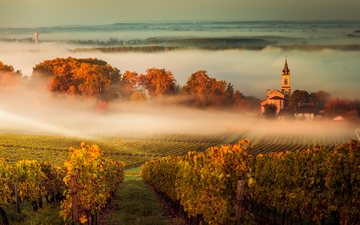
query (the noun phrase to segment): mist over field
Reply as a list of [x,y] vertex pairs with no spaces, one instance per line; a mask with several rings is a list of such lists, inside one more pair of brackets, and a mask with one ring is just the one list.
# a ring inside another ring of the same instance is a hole
[[58,95],[47,91],[43,83],[34,84],[30,82],[24,84],[2,87],[0,91],[0,132],[15,132],[93,138],[101,136],[115,136],[136,137],[173,134],[197,134],[201,135],[224,134],[241,134],[245,138],[265,138],[270,135],[294,137],[325,137],[327,141],[333,142],[327,137],[336,137],[343,140],[354,136],[352,125],[344,122],[340,123],[326,120],[318,121],[270,120],[260,117],[256,114],[225,111],[211,109],[203,110],[176,105],[176,98],[166,98],[140,103],[117,101],[109,102],[105,109],[99,109],[97,99]]
[[[354,99],[360,98],[360,64],[359,39],[356,30],[359,26],[359,22],[307,22],[263,21],[261,22],[165,23],[117,23],[108,25],[23,28],[0,28],[0,61],[14,66],[15,70],[21,70],[25,76],[31,76],[34,65],[43,61],[59,57],[94,58],[104,60],[121,71],[135,71],[140,74],[153,67],[169,69],[179,85],[184,85],[191,74],[199,70],[207,70],[210,77],[230,82],[246,96],[252,95],[263,100],[267,89],[280,89],[281,81],[281,72],[286,57],[291,71],[291,83],[292,91],[299,89],[314,92],[321,90],[329,92],[332,96]],[[74,97],[61,98],[50,93],[42,86],[20,86],[9,88],[1,87],[0,119],[2,130],[20,130],[24,132],[41,132],[75,136],[147,134],[160,133],[199,133],[246,132],[265,136],[270,133],[278,132],[283,133],[291,132],[310,135],[327,132],[349,132],[346,124],[327,121],[318,122],[288,121],[271,121],[259,119],[257,115],[211,110],[203,110],[181,107],[169,103],[177,100],[171,99],[153,100],[143,104],[126,103],[118,101],[109,102],[105,111],[99,113],[96,100]],[[32,39],[34,31],[40,31],[40,43],[35,46]],[[145,51],[154,44],[156,51]],[[171,51],[172,46],[178,46]]]
[[58,57],[99,58],[118,68],[122,72],[128,70],[142,73],[147,69],[153,67],[165,68],[172,71],[178,83],[183,85],[191,74],[198,70],[204,69],[208,71],[209,75],[218,79],[226,80],[234,84],[235,88],[247,95],[253,95],[261,99],[265,97],[266,89],[280,89],[281,73],[285,58],[287,56],[291,73],[292,90],[298,89],[311,91],[324,90],[329,92],[334,96],[353,98],[360,98],[360,90],[357,86],[360,82],[360,65],[357,61],[360,57],[360,51],[338,51],[334,50],[306,51],[297,50],[285,51],[270,47],[260,51],[240,50],[209,51],[205,50],[182,50],[152,53],[103,53],[95,51],[87,52],[69,52],[77,46],[48,43],[43,43],[38,46],[34,46],[30,44],[0,42],[0,52],[2,61],[12,65],[18,70],[22,70],[23,74],[27,76],[31,75],[33,66],[47,59],[52,59]]
[[120,224],[124,225],[143,224],[334,224],[360,224],[360,13],[359,0],[328,1],[250,0],[180,0],[165,1],[113,0],[58,0],[0,0],[0,225],[43,224]]
[[[141,73],[152,67],[166,68],[172,71],[178,83],[182,86],[191,74],[198,70],[207,70],[210,76],[233,83],[235,88],[247,95],[253,95],[261,99],[265,97],[266,89],[280,89],[281,71],[287,56],[291,73],[291,80],[292,90],[301,89],[311,92],[322,89],[329,92],[334,96],[354,98],[360,98],[360,90],[357,86],[360,82],[360,65],[358,61],[360,54],[359,21],[343,21],[236,21],[198,22],[194,21],[186,22],[161,22],[127,23],[123,22],[100,25],[85,25],[18,28],[0,27],[0,60],[15,67],[15,69],[22,70],[25,75],[30,76],[34,65],[48,59],[59,57],[98,58],[106,61],[113,66],[117,67],[122,72],[129,70]],[[40,32],[40,45],[34,46],[34,32]]]

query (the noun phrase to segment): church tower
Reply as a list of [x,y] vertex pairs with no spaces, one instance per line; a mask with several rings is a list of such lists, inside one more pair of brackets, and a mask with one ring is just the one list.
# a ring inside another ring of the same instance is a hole
[[287,59],[286,58],[284,67],[282,71],[282,83],[281,88],[282,92],[285,96],[285,100],[288,101],[290,97],[291,93],[290,78],[290,71],[287,63]]

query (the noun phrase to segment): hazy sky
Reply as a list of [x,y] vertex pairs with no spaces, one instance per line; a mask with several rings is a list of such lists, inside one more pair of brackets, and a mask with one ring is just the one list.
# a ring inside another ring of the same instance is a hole
[[0,27],[19,27],[78,24],[105,24],[117,22],[147,21],[220,20],[360,20],[360,0],[0,0]]

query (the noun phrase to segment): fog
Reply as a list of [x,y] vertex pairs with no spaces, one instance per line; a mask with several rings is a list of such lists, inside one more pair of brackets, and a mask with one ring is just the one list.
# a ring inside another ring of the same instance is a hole
[[198,70],[206,69],[209,75],[233,83],[235,88],[247,95],[253,95],[261,99],[264,98],[267,89],[280,89],[281,72],[286,56],[291,70],[291,80],[292,90],[300,89],[310,91],[324,90],[329,92],[334,96],[353,98],[360,98],[360,65],[357,61],[360,57],[360,51],[337,51],[333,50],[311,51],[294,50],[284,51],[278,48],[267,48],[261,51],[241,50],[212,51],[198,50],[183,50],[154,53],[136,53],[132,52],[126,53],[76,52],[68,51],[80,46],[50,43],[42,43],[36,47],[31,44],[4,42],[0,42],[0,60],[15,67],[15,69],[23,71],[24,75],[30,76],[34,65],[48,59],[59,57],[95,57],[106,61],[123,72],[129,70],[141,73],[152,67],[166,68],[172,71],[178,83],[182,86],[191,74]]
[[[353,137],[353,125],[324,120],[320,121],[300,121],[272,120],[262,119],[258,114],[254,114],[213,110],[203,110],[178,106],[174,104],[168,104],[172,99],[142,103],[127,103],[119,101],[110,102],[104,111],[97,110],[97,100],[77,97],[61,97],[47,91],[44,85],[33,85],[29,83],[7,87],[0,87],[0,131],[5,132],[27,132],[92,138],[101,135],[109,136],[118,135],[122,136],[184,133],[197,134],[232,133],[244,134],[244,137],[264,137],[270,134],[284,135],[307,136],[321,136],[330,141],[334,135],[342,138]],[[48,43],[42,43],[37,46],[21,43],[0,42],[0,60],[7,64],[13,65],[16,70],[22,70],[25,76],[31,76],[33,66],[47,59],[72,56],[80,58],[87,57],[95,57],[106,61],[123,72],[127,70],[136,71],[140,73],[151,67],[167,68],[172,71],[179,84],[184,84],[191,73],[201,69],[207,70],[209,75],[233,83],[235,88],[247,95],[254,95],[262,99],[267,89],[280,89],[281,69],[287,56],[292,78],[292,90],[299,89],[304,89],[308,91],[326,90],[334,96],[360,98],[360,76],[359,51],[335,51],[331,50],[315,51],[285,51],[275,48],[267,48],[261,51],[234,50],[222,51],[183,50],[158,53],[111,53],[89,52],[76,53],[69,50],[79,46]]]
[[271,137],[290,137],[292,143],[302,143],[310,138],[318,138],[323,143],[338,143],[354,137],[353,125],[343,122],[337,122],[325,120],[319,121],[270,120],[261,117],[257,114],[215,110],[204,110],[169,104],[169,102],[175,103],[177,99],[163,99],[140,103],[136,103],[117,101],[109,102],[105,110],[98,110],[96,99],[58,95],[48,92],[43,84],[34,84],[30,82],[24,84],[2,87],[0,91],[0,132],[13,132],[68,136],[86,138],[94,138],[107,136],[138,137],[167,134],[199,134],[203,135],[226,134],[238,134],[245,138],[257,141]]

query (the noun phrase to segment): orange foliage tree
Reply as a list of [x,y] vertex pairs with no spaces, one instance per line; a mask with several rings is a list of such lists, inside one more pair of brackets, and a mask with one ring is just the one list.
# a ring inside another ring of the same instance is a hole
[[147,70],[145,74],[141,74],[138,79],[138,84],[144,88],[148,93],[150,96],[154,96],[171,95],[176,93],[176,86],[174,77],[171,71],[163,69],[153,68],[151,68]]
[[[192,74],[189,78],[187,82],[182,89],[182,94],[190,96],[190,101],[187,103],[202,107],[236,107],[249,109],[255,105],[258,106],[258,101],[256,98],[244,96],[240,91],[234,89],[232,84],[222,80],[217,80],[208,76],[207,71],[201,70]],[[255,104],[252,103],[255,102]]]
[[102,60],[90,58],[86,59],[78,59],[70,57],[66,58],[57,58],[52,60],[48,60],[36,65],[33,69],[33,76],[36,78],[40,76],[49,78],[48,86],[50,91],[75,95],[92,96],[113,96],[113,93],[109,93],[112,86],[119,83],[121,78],[120,72],[117,68],[113,67],[106,62]]
[[331,100],[325,105],[324,110],[326,116],[334,117],[337,116],[342,116],[346,117],[350,119],[356,119],[356,117],[360,117],[360,101],[358,100],[336,98]]
[[183,93],[192,97],[192,103],[198,106],[202,106],[204,107],[212,105],[219,105],[223,103],[226,99],[226,91],[227,85],[226,81],[218,81],[215,79],[208,76],[206,71],[201,70],[192,74],[185,85],[183,86],[182,91]]
[[120,84],[120,91],[122,98],[132,100],[132,96],[140,94],[146,98],[145,92],[144,94],[143,91],[140,90],[139,83],[139,76],[137,72],[127,71],[126,70],[122,76],[122,78]]
[[14,70],[13,66],[4,64],[4,63],[0,61],[0,72],[14,72]]
[[120,92],[123,97],[132,101],[146,100],[146,92],[149,96],[154,97],[167,95],[171,95],[176,93],[176,81],[171,71],[163,69],[155,68],[150,68],[145,73],[140,75],[136,72],[126,71],[123,75],[120,84]]
[[13,66],[4,64],[4,63],[0,61],[0,86],[10,86],[17,83],[21,80],[21,71],[17,70],[18,71],[15,71]]

